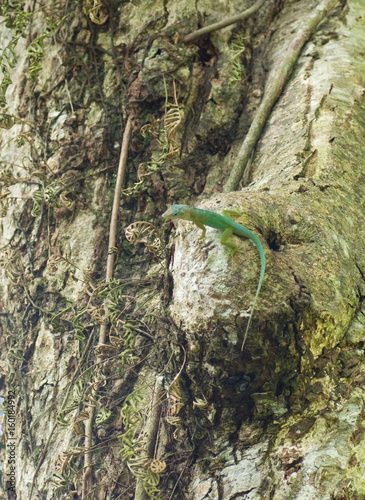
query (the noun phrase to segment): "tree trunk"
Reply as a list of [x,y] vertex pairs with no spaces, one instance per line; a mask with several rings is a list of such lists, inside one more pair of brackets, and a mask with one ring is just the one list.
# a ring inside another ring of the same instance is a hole
[[[228,2],[94,2],[82,0],[71,13],[68,4],[28,3],[0,4],[6,23],[0,24],[2,44],[0,203],[0,330],[1,334],[0,385],[4,409],[1,457],[3,498],[187,499],[365,499],[364,431],[365,327],[363,304],[365,265],[363,143],[364,129],[365,3],[359,0],[324,0]],[[208,228],[205,239],[189,221],[162,226],[161,214],[173,203],[185,203],[221,213],[223,209],[240,209],[234,220],[259,236],[266,254],[266,273],[244,350],[240,348],[258,283],[260,260],[253,242],[233,237],[240,250],[231,260],[217,230]],[[225,28],[213,25],[228,18]]]

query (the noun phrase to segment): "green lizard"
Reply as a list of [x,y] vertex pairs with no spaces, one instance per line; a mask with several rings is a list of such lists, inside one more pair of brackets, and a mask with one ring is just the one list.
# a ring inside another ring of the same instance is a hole
[[260,291],[264,276],[265,270],[265,255],[263,247],[258,237],[248,229],[236,223],[229,216],[235,212],[223,210],[224,216],[214,212],[206,210],[198,209],[194,207],[186,205],[173,205],[161,216],[167,219],[182,219],[194,222],[202,231],[201,238],[205,238],[206,226],[222,230],[223,232],[220,243],[231,248],[231,258],[238,250],[237,245],[228,240],[233,234],[251,239],[256,246],[259,252],[261,263],[261,268],[259,281],[245,333],[241,348],[242,351],[246,340],[256,302]]

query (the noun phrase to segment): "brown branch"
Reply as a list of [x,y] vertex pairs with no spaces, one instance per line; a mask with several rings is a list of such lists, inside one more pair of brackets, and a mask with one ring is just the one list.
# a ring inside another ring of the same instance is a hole
[[[163,381],[163,376],[158,376],[155,382],[154,393],[151,405],[151,411],[145,428],[146,438],[146,448],[149,458],[153,458],[159,425],[162,407]],[[142,478],[138,478],[137,481],[134,500],[148,500],[149,497],[145,491]]]
[[[108,246],[109,250],[116,246],[116,239],[118,216],[122,188],[125,181],[128,148],[132,131],[132,120],[128,116],[123,136],[115,190],[113,204],[110,226],[109,237],[109,242]],[[92,470],[92,432],[95,407],[90,404],[88,405],[89,416],[85,423],[85,440],[84,469],[82,489],[82,498],[84,498],[92,488],[93,481]],[[113,275],[115,253],[108,252],[106,271],[106,281],[110,281]],[[98,345],[105,344],[106,338],[107,324],[102,324],[100,328],[99,339]],[[102,381],[97,379],[94,386],[94,397],[96,398]],[[97,358],[98,364],[103,359]]]
[[[128,117],[123,136],[120,158],[118,169],[114,198],[111,218],[109,238],[109,249],[114,246],[115,248],[119,206],[120,206],[121,191],[125,181],[126,167],[129,143],[132,131],[132,122],[130,117]],[[114,253],[108,254],[106,276],[106,281],[108,281],[112,278],[114,262]]]
[[241,147],[226,183],[223,188],[224,192],[233,191],[237,189],[244,175],[247,182],[250,174],[245,172],[247,163],[261,134],[273,107],[280,96],[304,45],[311,36],[319,24],[328,14],[331,9],[337,4],[338,0],[325,0],[320,4],[302,21],[299,31],[289,45],[286,56],[278,66],[274,67],[269,76],[266,90],[263,98]]
[[241,13],[221,21],[205,27],[195,31],[184,37],[182,41],[185,43],[189,43],[201,37],[210,33],[218,30],[230,25],[238,22],[252,15],[259,10],[266,0],[257,0],[255,4]]
[[[92,439],[93,435],[92,431],[95,407],[89,404],[88,409],[89,416],[85,423],[85,428],[84,459],[84,468],[82,488],[82,497],[83,499],[92,488],[93,483],[92,466]],[[95,381],[95,389],[97,393],[100,386],[100,381]]]
[[[130,139],[132,131],[132,122],[130,117],[128,117],[123,136],[119,163],[112,211],[109,235],[109,242],[108,246],[109,250],[116,245],[116,237],[119,207],[120,205],[121,191],[125,181],[126,168],[128,149]],[[108,253],[106,273],[106,281],[110,281],[113,275],[115,255],[114,253]],[[106,324],[102,324],[100,330],[99,341],[99,345],[105,343],[107,326]]]

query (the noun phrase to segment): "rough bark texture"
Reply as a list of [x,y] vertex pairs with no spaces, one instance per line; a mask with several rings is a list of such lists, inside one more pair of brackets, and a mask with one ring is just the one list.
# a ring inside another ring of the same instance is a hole
[[[254,16],[186,46],[183,37],[201,27],[235,15],[253,3],[142,0],[138,2],[82,2],[71,15],[68,3],[40,5],[17,45],[18,61],[13,70],[1,121],[0,200],[3,217],[0,221],[0,391],[10,405],[14,394],[15,436],[10,436],[10,417],[4,416],[3,495],[20,499],[82,498],[82,483],[90,498],[171,498],[202,500],[239,499],[365,499],[364,360],[365,324],[363,302],[365,264],[363,200],[365,196],[364,147],[365,4],[360,0],[337,4],[305,46],[263,132],[245,174],[241,192],[221,193],[260,101],[303,20],[321,1],[268,1]],[[259,259],[253,243],[236,238],[241,251],[230,261],[216,231],[208,228],[205,240],[190,223],[178,223],[176,232],[158,234],[165,205],[178,202],[218,211],[234,206],[243,212],[236,220],[259,235],[266,251],[267,271],[244,352],[239,351],[259,276]],[[122,196],[113,281],[106,281],[109,224],[122,137],[128,118],[134,124],[127,165],[127,182]],[[28,43],[45,33],[47,20],[66,18],[47,38],[37,81],[29,77]],[[85,435],[91,413],[93,418],[87,477],[83,479]],[[15,495],[8,490],[10,444],[15,447]],[[133,239],[126,241],[123,230],[136,220],[154,225],[132,226]],[[11,40],[13,30],[0,25],[3,46]],[[107,342],[98,345],[99,330],[107,324]]]

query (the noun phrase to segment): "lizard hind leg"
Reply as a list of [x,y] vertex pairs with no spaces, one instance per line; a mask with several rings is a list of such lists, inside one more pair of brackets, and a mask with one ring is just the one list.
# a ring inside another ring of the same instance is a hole
[[231,237],[233,233],[233,229],[229,227],[228,226],[223,232],[222,236],[220,240],[220,243],[231,248],[231,252],[230,253],[229,258],[233,258],[234,254],[238,251],[238,246],[231,241],[228,241],[230,237]]
[[233,220],[232,216],[238,216],[242,215],[242,213],[238,208],[234,210],[230,210],[228,209],[222,210],[222,215],[231,220]]

